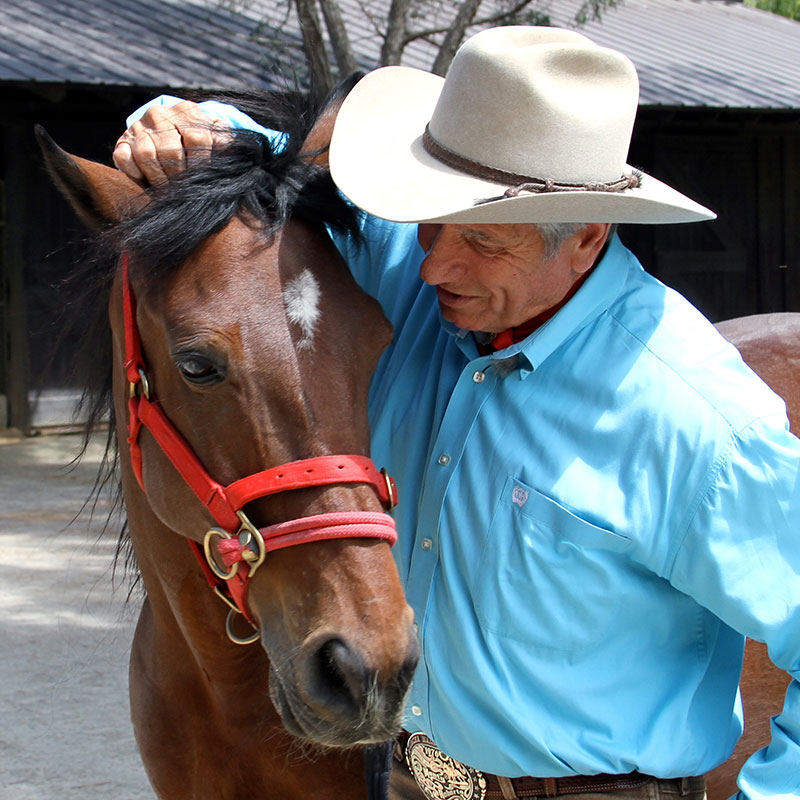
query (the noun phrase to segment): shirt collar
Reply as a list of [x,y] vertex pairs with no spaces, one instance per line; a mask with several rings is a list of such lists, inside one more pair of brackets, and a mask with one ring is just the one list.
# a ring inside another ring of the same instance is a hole
[[[621,291],[628,269],[629,253],[615,233],[603,257],[578,291],[553,317],[523,340],[486,357],[487,362],[515,358],[518,362],[520,377],[524,379],[539,367],[565,341],[608,309]],[[471,360],[477,358],[479,354],[474,338],[469,331],[458,328],[446,320],[442,319],[443,328],[454,336],[460,348]]]

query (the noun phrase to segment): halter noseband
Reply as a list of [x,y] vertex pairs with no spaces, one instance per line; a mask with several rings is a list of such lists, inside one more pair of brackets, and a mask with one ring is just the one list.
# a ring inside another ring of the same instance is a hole
[[253,474],[223,487],[210,476],[190,446],[170,421],[154,397],[148,379],[136,317],[135,298],[129,277],[128,256],[125,252],[122,259],[122,274],[125,358],[124,366],[129,384],[128,442],[134,473],[143,492],[142,455],[138,439],[141,427],[146,427],[162,450],[218,524],[205,534],[203,546],[190,538],[188,542],[199,561],[212,589],[230,608],[226,625],[229,638],[237,644],[247,644],[259,640],[259,631],[246,638],[237,637],[232,631],[232,618],[240,612],[255,629],[256,624],[247,607],[248,584],[268,552],[299,544],[328,539],[360,537],[383,539],[393,546],[397,537],[394,520],[387,513],[359,511],[331,512],[279,523],[258,529],[250,522],[242,509],[248,503],[259,498],[294,489],[348,483],[366,483],[373,487],[385,508],[390,509],[397,504],[396,486],[386,470],[378,471],[371,459],[358,455],[329,455],[296,461]]

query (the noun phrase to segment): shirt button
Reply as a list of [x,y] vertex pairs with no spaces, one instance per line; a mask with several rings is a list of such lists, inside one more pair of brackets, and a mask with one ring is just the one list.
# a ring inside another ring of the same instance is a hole
[[412,714],[417,717],[422,716],[423,712],[422,708],[421,707],[417,705],[413,705],[411,708]]
[[438,458],[438,464],[442,466],[446,466],[451,462],[451,458],[447,453],[442,453]]
[[431,539],[429,538],[423,538],[421,542],[421,546],[423,550],[431,550],[433,543]]
[[479,370],[474,372],[472,378],[475,383],[482,383],[485,379],[485,373]]
[[419,631],[419,627],[417,623],[413,623],[413,626],[412,626],[415,633],[418,633]]

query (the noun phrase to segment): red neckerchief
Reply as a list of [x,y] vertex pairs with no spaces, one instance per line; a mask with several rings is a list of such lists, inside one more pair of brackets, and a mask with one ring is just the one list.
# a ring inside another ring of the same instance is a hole
[[509,328],[498,333],[490,343],[478,345],[481,355],[486,355],[506,348],[523,340],[549,320],[572,298],[593,270],[588,270],[580,277],[567,294],[558,304],[515,327]]

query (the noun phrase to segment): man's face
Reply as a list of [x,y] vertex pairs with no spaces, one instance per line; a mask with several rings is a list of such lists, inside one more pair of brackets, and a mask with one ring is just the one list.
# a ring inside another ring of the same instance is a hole
[[[531,224],[423,224],[419,225],[418,239],[427,254],[420,268],[421,279],[435,288],[443,317],[463,329],[490,332],[497,332],[519,325],[558,304],[581,276],[592,264],[603,243],[590,252],[583,244],[584,234],[578,233],[563,244],[555,258],[544,260],[544,241]],[[604,241],[608,225],[598,225]]]

